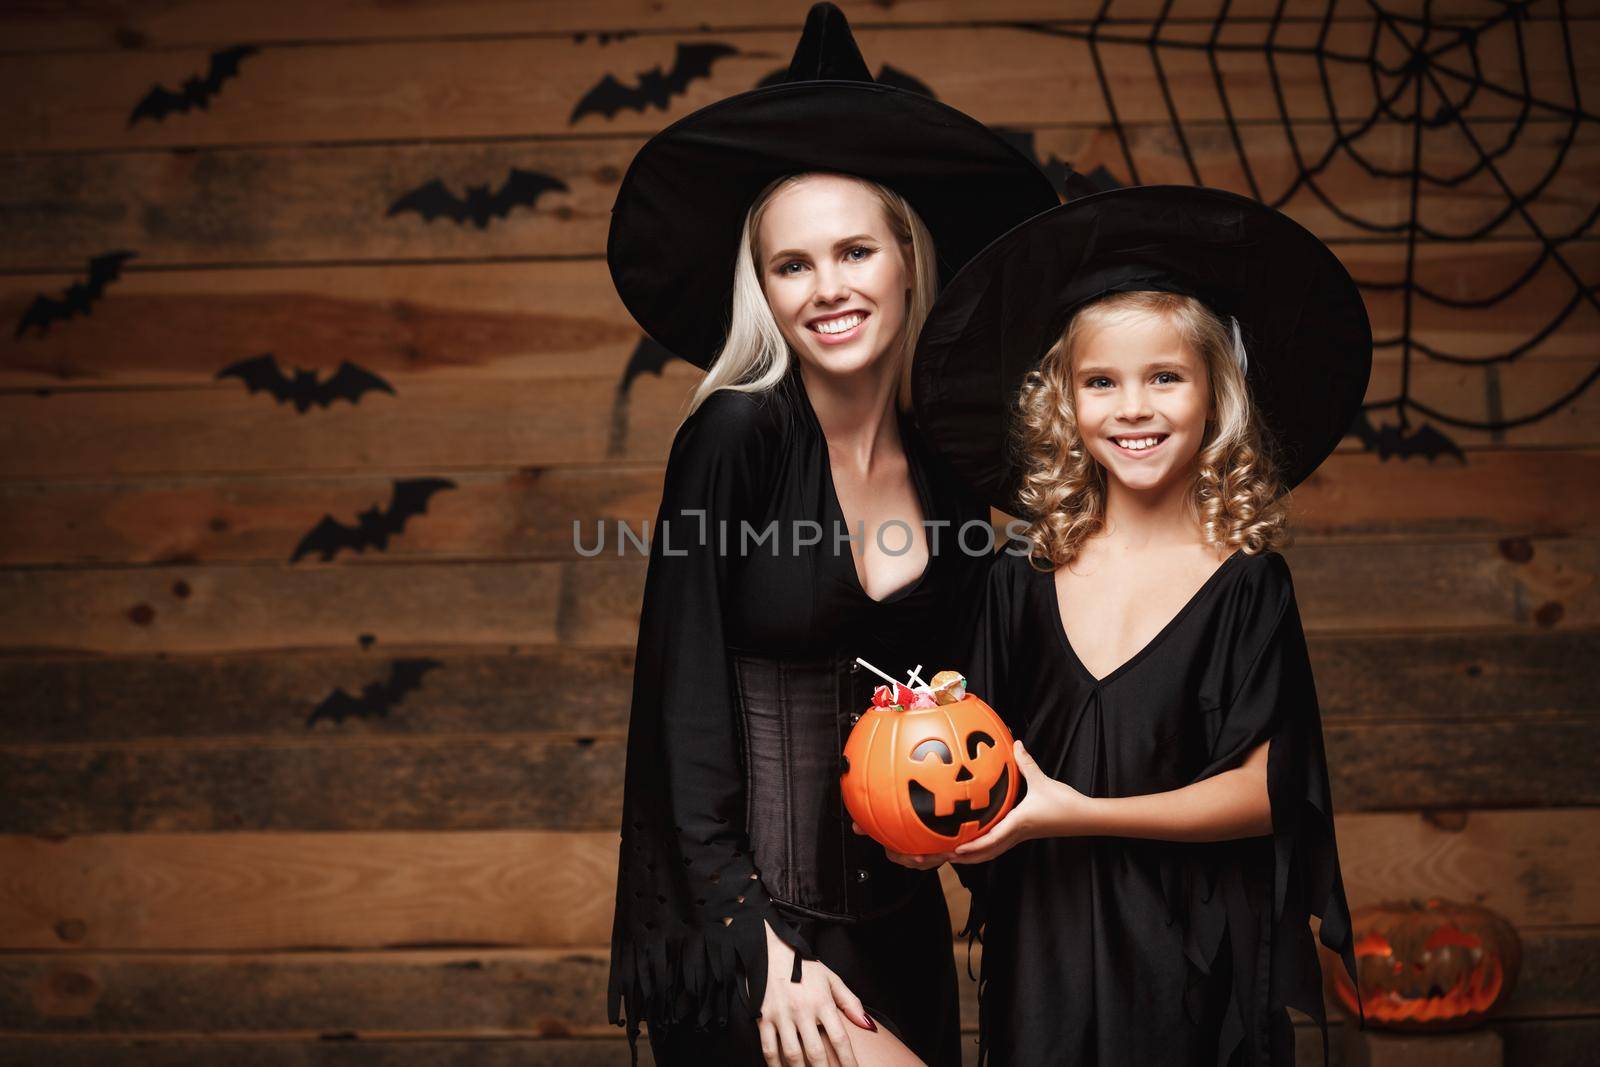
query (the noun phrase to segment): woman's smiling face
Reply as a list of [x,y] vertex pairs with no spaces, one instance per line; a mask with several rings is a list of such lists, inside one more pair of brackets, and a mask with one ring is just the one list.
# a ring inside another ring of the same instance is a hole
[[860,183],[837,175],[812,175],[782,189],[769,200],[758,226],[756,267],[770,308],[790,346],[807,367],[830,375],[849,376],[873,365],[902,338],[911,274],[878,198]]
[[1204,436],[1210,405],[1209,383],[1203,363],[1164,316],[1147,313],[1124,313],[1088,332],[1077,345],[1072,368],[1072,392],[1079,433],[1093,458],[1116,480],[1137,493],[1168,487],[1174,477],[1191,474]]

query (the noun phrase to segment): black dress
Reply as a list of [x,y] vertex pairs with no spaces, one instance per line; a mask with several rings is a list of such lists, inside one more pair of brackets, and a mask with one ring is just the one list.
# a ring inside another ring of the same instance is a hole
[[1269,739],[1268,779],[1273,835],[1203,845],[1107,837],[1046,838],[1023,843],[990,863],[965,870],[983,926],[981,1037],[995,1067],[1010,1065],[1292,1064],[1293,1035],[1286,1004],[1323,1021],[1320,971],[1307,915],[1322,916],[1322,938],[1354,971],[1348,910],[1339,869],[1317,699],[1287,564],[1279,554],[1231,555],[1157,636],[1125,663],[1097,681],[1077,659],[1061,623],[1052,575],[1007,552],[991,573],[972,667],[972,688],[1002,714],[1044,772],[1090,796],[1129,796],[1171,791],[1238,765],[1253,748]]
[[[959,1064],[959,1019],[949,919],[936,875],[894,866],[875,842],[852,833],[838,785],[843,743],[878,679],[853,664],[858,655],[890,672],[949,665],[981,598],[987,527],[967,531],[974,554],[957,549],[962,524],[986,522],[988,512],[924,449],[908,419],[900,425],[911,474],[926,520],[951,524],[928,530],[930,564],[916,581],[879,602],[867,597],[858,580],[820,426],[796,374],[765,395],[718,391],[682,426],[672,447],[653,541],[636,658],[610,980],[610,1017],[635,1035],[644,1021],[659,1064],[761,1064],[755,1022],[767,981],[764,919],[804,959],[820,958],[916,1053],[931,1064]],[[903,542],[892,527],[883,536],[891,550]]]

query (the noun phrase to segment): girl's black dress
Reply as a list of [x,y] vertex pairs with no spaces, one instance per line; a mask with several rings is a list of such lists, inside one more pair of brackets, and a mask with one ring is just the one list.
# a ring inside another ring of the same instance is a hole
[[[960,1064],[959,1019],[949,920],[937,876],[894,866],[877,843],[853,833],[837,785],[844,742],[878,680],[852,662],[858,655],[890,672],[949,666],[981,599],[988,512],[924,449],[908,419],[900,429],[926,522],[931,561],[919,580],[878,602],[859,584],[820,426],[796,374],[765,395],[718,391],[682,426],[673,445],[652,545],[636,659],[610,978],[610,1016],[635,1038],[643,1020],[659,1064],[762,1064],[754,1017],[766,992],[765,921],[805,959],[819,958],[842,977],[873,1014],[930,1064]],[[889,526],[883,540],[891,551],[903,544],[903,532]],[[957,537],[968,523],[967,540],[974,553],[960,551]]]
[[1270,740],[1268,776],[1273,835],[1204,845],[1105,837],[1046,838],[1023,843],[989,864],[964,869],[983,928],[981,1028],[990,1061],[997,1066],[1168,1064],[1292,1064],[1294,1040],[1285,1005],[1323,1020],[1320,970],[1307,916],[1322,916],[1321,939],[1353,968],[1349,914],[1339,868],[1317,699],[1287,564],[1279,554],[1231,555],[1157,636],[1113,672],[1096,680],[1078,660],[1061,625],[1053,577],[1007,551],[992,570],[972,664],[972,689],[1000,712],[1044,772],[1090,796],[1131,796],[1170,791],[1238,765],[1255,746]]

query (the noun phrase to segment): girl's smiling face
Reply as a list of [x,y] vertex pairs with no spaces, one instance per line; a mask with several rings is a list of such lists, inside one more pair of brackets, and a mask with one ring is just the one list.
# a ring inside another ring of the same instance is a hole
[[790,346],[806,366],[832,375],[847,376],[867,368],[899,342],[905,322],[910,273],[877,196],[857,182],[834,175],[814,175],[780,190],[768,203],[759,223],[756,245],[761,250],[756,265],[769,306]]
[[1204,364],[1183,342],[1177,330],[1163,315],[1125,312],[1094,329],[1081,339],[1074,354],[1071,386],[1079,433],[1091,455],[1109,475],[1131,491],[1146,492],[1168,487],[1174,478],[1191,474],[1203,439],[1210,407],[1210,388]]

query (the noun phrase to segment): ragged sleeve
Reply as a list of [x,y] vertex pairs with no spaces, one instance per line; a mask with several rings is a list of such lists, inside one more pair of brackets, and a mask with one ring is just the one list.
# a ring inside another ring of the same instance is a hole
[[764,921],[806,958],[811,956],[792,926],[780,917],[757,876],[747,839],[745,782],[724,625],[730,561],[718,548],[724,521],[732,538],[767,489],[782,436],[764,398],[726,390],[712,395],[681,428],[670,452],[660,510],[654,527],[637,646],[627,756],[608,1004],[610,1021],[624,1025],[635,1048],[641,1021],[653,1027],[724,1027],[737,1010],[755,1015],[764,997],[767,973]]
[[1230,601],[1230,613],[1207,686],[1213,721],[1210,761],[1201,778],[1235,767],[1262,742],[1270,742],[1266,776],[1273,826],[1269,851],[1260,839],[1220,845],[1225,870],[1213,871],[1218,892],[1206,892],[1213,916],[1209,924],[1195,912],[1207,910],[1200,900],[1193,903],[1190,916],[1197,926],[1229,926],[1235,995],[1224,1030],[1224,1058],[1231,1037],[1247,1046],[1247,1064],[1293,1063],[1293,1034],[1285,1008],[1292,1007],[1317,1020],[1327,1042],[1320,967],[1309,924],[1310,915],[1321,917],[1320,940],[1339,957],[1354,979],[1355,970],[1350,918],[1335,839],[1332,801],[1318,704],[1306,643],[1287,564],[1276,552],[1245,561],[1249,569]]

